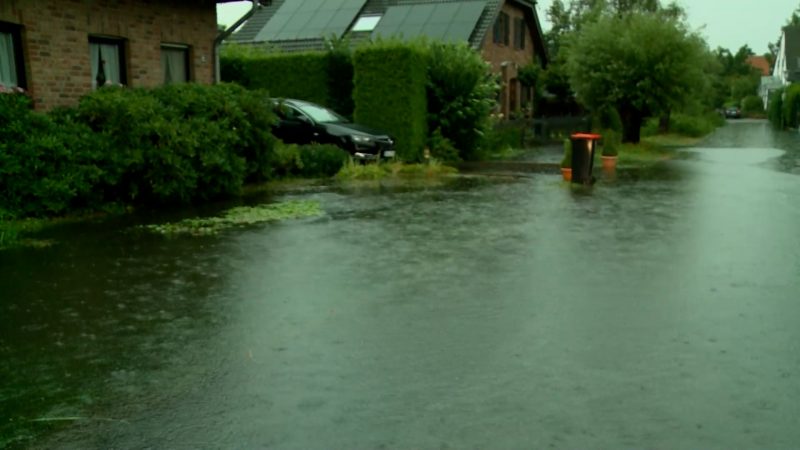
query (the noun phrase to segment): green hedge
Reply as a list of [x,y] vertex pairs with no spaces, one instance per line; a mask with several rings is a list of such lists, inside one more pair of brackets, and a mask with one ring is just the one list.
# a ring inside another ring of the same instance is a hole
[[406,161],[421,161],[427,137],[427,102],[426,97],[427,69],[427,55],[423,46],[403,43],[395,41],[377,43],[356,50],[354,57],[354,88],[353,97],[355,108],[354,115],[357,122],[387,131],[395,137],[398,157]]
[[234,82],[251,89],[266,89],[273,97],[294,98],[315,102],[329,107],[346,117],[352,117],[353,109],[352,93],[353,87],[353,75],[352,54],[347,40],[330,42],[330,50],[326,52],[286,53],[275,53],[258,47],[237,45],[225,45],[220,60],[222,81]]
[[784,127],[795,128],[800,124],[800,83],[795,83],[786,88],[782,107],[783,125]]

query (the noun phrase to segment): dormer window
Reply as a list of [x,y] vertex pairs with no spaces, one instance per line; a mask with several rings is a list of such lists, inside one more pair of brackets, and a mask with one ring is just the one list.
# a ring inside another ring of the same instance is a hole
[[360,17],[353,26],[351,31],[356,32],[369,32],[373,31],[381,19],[382,16],[378,15],[366,15]]

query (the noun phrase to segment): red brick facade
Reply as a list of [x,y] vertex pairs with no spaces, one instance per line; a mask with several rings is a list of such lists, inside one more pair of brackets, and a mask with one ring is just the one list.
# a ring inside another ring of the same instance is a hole
[[[481,51],[483,58],[492,65],[493,72],[500,76],[501,88],[499,107],[499,112],[507,118],[513,113],[523,111],[526,107],[531,95],[530,88],[523,87],[518,80],[518,70],[523,67],[535,61],[534,39],[539,38],[535,31],[535,24],[526,18],[524,10],[515,3],[506,1],[503,5],[501,10],[509,19],[508,33],[508,44],[495,42],[495,36],[492,29],[488,31],[484,40]],[[515,41],[516,28],[520,19],[525,25],[525,40],[523,49],[516,48]]]
[[215,1],[209,0],[0,0],[0,22],[19,25],[27,88],[33,98],[37,109],[48,110],[58,106],[68,106],[76,104],[79,98],[92,90],[92,76],[89,45],[89,37],[117,39],[123,50],[124,71],[128,86],[149,87],[163,84],[164,76],[161,57],[162,44],[176,44],[188,46],[188,73],[191,80],[201,83],[212,83],[214,73],[214,55],[213,42],[217,34]]

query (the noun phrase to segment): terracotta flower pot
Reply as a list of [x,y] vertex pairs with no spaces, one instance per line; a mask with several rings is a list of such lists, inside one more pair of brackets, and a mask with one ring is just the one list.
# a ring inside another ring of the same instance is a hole
[[561,170],[562,176],[564,181],[571,181],[572,179],[572,169],[570,168],[561,168]]
[[618,156],[601,156],[602,166],[603,169],[608,171],[612,171],[616,168]]

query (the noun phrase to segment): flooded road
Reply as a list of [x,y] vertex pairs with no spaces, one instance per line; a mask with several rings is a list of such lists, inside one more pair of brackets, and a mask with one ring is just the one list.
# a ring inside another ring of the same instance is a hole
[[281,196],[277,199],[318,199],[325,213],[322,217],[237,229],[212,237],[166,239],[129,232],[124,223],[67,226],[54,248],[3,252],[0,261],[0,446],[31,448],[292,448],[793,448],[800,440],[800,135],[773,132],[766,123],[740,121],[722,128],[687,160],[674,161],[649,172],[623,172],[588,189],[567,187],[554,173],[465,179],[440,187],[393,189],[324,187]]

